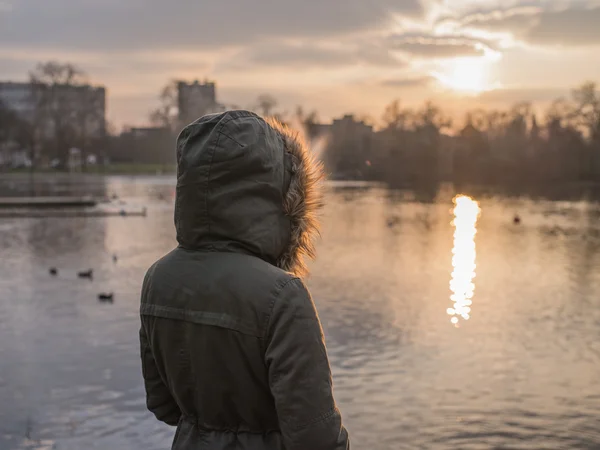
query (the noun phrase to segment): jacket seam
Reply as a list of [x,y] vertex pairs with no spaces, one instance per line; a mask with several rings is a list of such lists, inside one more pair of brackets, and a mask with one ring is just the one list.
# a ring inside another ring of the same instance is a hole
[[236,323],[235,319],[226,314],[212,313],[204,311],[199,311],[183,309],[146,303],[142,303],[140,307],[140,315],[154,317],[185,321],[186,322],[195,323],[200,325],[213,326],[236,332],[249,336],[260,339],[256,332],[252,332],[249,326],[242,323]]
[[333,416],[336,412],[337,411],[336,407],[333,407],[332,409],[327,412],[320,415],[308,422],[298,426],[293,426],[292,424],[292,429],[295,431],[299,431],[313,425],[326,420]]
[[210,176],[215,154],[220,141],[221,136],[223,135],[222,130],[224,126],[235,118],[231,117],[226,120],[223,120],[220,124],[218,130],[216,130],[217,134],[217,138],[211,152],[209,166],[207,172],[206,182],[205,189],[205,205],[207,225],[207,231],[210,236],[210,231],[211,225],[210,221],[209,204],[208,197],[209,199],[209,190]]
[[243,147],[243,145],[238,141],[234,138],[228,134],[222,131],[219,131],[220,135],[221,135],[229,139],[238,145],[238,146]]
[[264,328],[262,333],[265,340],[267,339],[268,328],[271,324],[271,320],[273,315],[273,310],[276,302],[279,298],[283,290],[291,283],[300,279],[297,277],[293,277],[282,284],[278,289],[275,294],[273,299],[270,303],[269,308],[269,312],[267,318],[265,322]]

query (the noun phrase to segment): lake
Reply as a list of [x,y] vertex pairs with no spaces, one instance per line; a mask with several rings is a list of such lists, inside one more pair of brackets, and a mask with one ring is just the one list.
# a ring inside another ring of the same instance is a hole
[[[554,201],[493,195],[453,200],[458,193],[448,187],[424,198],[411,192],[394,192],[375,185],[344,185],[329,185],[317,258],[308,281],[323,323],[334,376],[335,394],[354,449],[600,449],[600,205],[585,201]],[[138,312],[140,287],[146,268],[176,245],[173,218],[174,181],[172,177],[85,177],[83,190],[96,194],[117,194],[124,207],[147,206],[148,217],[0,219],[0,449],[169,449],[175,429],[159,424],[146,409],[138,351]],[[61,195],[81,189],[81,183],[47,178],[39,189]],[[0,182],[0,192],[18,193],[23,185],[13,180]],[[101,303],[96,299],[99,292],[114,292],[114,303]],[[93,280],[77,278],[78,270],[94,269]],[[48,274],[50,266],[59,269],[56,278]]]

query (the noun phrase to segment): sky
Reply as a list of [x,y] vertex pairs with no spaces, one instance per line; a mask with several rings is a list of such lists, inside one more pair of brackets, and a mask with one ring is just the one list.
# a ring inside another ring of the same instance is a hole
[[171,79],[209,79],[217,82],[218,101],[232,107],[251,108],[260,94],[268,93],[278,100],[280,111],[293,111],[296,105],[317,110],[323,121],[348,112],[380,119],[385,105],[398,98],[409,107],[432,99],[453,115],[473,107],[506,108],[519,101],[532,101],[544,106],[556,98],[569,96],[572,89],[586,81],[600,81],[600,0],[500,0],[177,0],[0,0],[0,81],[26,81],[30,70],[40,61],[72,62],[83,69],[93,83],[107,87],[108,118],[117,128],[146,124],[149,110],[157,106],[160,89]]

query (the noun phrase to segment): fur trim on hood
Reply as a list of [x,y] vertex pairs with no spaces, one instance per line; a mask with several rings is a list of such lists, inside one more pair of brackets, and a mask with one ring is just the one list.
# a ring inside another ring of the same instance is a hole
[[284,150],[293,157],[292,175],[289,187],[285,195],[283,204],[285,213],[291,220],[291,233],[288,246],[278,259],[277,266],[300,277],[306,276],[308,273],[305,258],[315,259],[315,250],[314,241],[319,235],[319,228],[318,211],[323,207],[323,199],[322,186],[324,178],[323,164],[316,159],[300,134],[272,117],[265,121],[272,127],[281,138],[284,144]]

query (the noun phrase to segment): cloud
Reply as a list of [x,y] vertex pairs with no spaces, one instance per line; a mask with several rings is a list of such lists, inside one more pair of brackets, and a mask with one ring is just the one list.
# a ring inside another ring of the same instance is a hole
[[261,39],[281,37],[315,37],[332,36],[380,27],[393,21],[395,15],[422,17],[425,12],[419,0],[374,0],[367,2],[360,0],[201,0],[180,0],[176,2],[165,0],[88,0],[75,2],[71,0],[22,0],[13,4],[8,20],[0,26],[0,42],[6,45],[34,45],[47,48],[62,48],[94,50],[119,49],[195,48],[224,46],[232,44],[247,44]]
[[13,7],[11,3],[9,3],[6,1],[0,1],[0,13],[7,13],[11,11],[12,11]]
[[600,45],[600,7],[591,9],[573,9],[561,11],[544,12],[540,15],[536,24],[526,33],[525,38],[531,42],[536,44],[585,46],[590,45]]
[[517,87],[513,88],[506,88],[493,90],[481,93],[476,98],[485,103],[504,104],[511,104],[521,102],[537,102],[541,103],[553,101],[561,97],[566,98],[570,98],[570,90],[556,87]]
[[435,35],[419,34],[396,34],[390,36],[387,41],[390,48],[406,53],[416,58],[429,59],[439,59],[469,56],[483,56],[494,47],[491,43],[486,41],[467,36],[455,35],[443,35],[439,36]]
[[26,51],[13,51],[0,47],[0,66],[2,70],[0,74],[0,80],[5,79],[27,81],[29,72],[34,69],[40,61],[48,61],[69,62],[73,63],[89,76],[93,83],[108,84],[112,92],[126,89],[136,91],[143,85],[154,80],[160,84],[166,83],[168,79],[175,77],[197,76],[209,70],[207,55],[200,54],[148,52],[116,53],[55,52],[31,49]]
[[216,70],[245,68],[254,66],[261,67],[279,67],[299,69],[322,68],[335,68],[359,65],[382,66],[397,68],[404,67],[406,63],[384,47],[367,43],[357,44],[329,45],[309,43],[297,44],[274,43],[269,45],[264,44],[250,47],[241,51],[218,66]]
[[430,76],[420,76],[422,77],[404,78],[399,78],[383,80],[380,84],[385,87],[406,88],[426,87],[427,86],[434,81],[434,78]]
[[473,27],[487,31],[495,32],[516,31],[523,31],[530,28],[533,24],[537,15],[543,11],[541,8],[532,6],[520,6],[507,9],[485,10],[475,10],[470,12],[466,15],[459,18],[455,17],[447,17],[438,19],[438,24],[443,23],[454,23],[464,27]]
[[443,59],[470,56],[480,57],[495,50],[495,44],[485,40],[463,35],[438,35],[423,33],[395,33],[387,35],[367,35],[360,38],[294,41],[252,44],[241,49],[238,53],[223,59],[216,67],[216,71],[276,67],[298,69],[306,69],[315,68],[332,69],[359,65],[363,66],[393,68],[397,69],[407,66],[410,59]]
[[484,50],[469,44],[457,44],[437,43],[433,42],[429,43],[415,42],[400,44],[396,47],[397,49],[417,57],[424,58],[449,58],[461,56],[484,56]]
[[[572,5],[568,8],[556,9],[547,5],[546,8],[526,6],[500,10],[478,11],[464,16],[455,20],[460,26],[493,32],[506,32],[527,43],[544,46],[591,46],[600,45],[600,7],[587,7]],[[444,19],[443,21],[452,21],[452,19]]]

